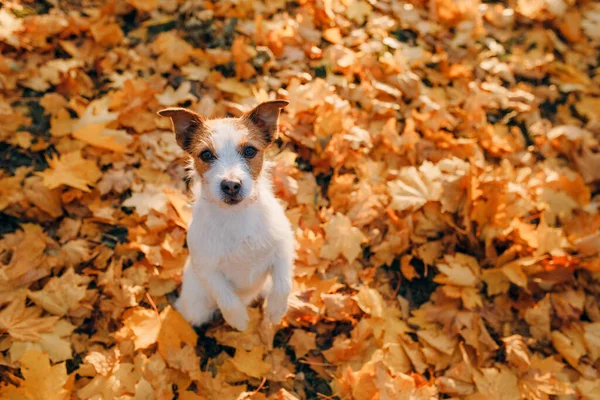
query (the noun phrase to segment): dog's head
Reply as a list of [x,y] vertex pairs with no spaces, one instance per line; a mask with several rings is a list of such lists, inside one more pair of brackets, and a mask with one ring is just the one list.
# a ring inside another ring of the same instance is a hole
[[189,110],[182,108],[169,108],[159,111],[159,115],[171,118],[177,142],[182,149],[190,156],[195,170],[201,179],[203,196],[207,197],[212,201],[231,206],[244,203],[255,195],[256,183],[262,170],[265,150],[274,141],[278,128],[280,110],[289,104],[286,100],[277,100],[262,103],[240,118],[207,119]]

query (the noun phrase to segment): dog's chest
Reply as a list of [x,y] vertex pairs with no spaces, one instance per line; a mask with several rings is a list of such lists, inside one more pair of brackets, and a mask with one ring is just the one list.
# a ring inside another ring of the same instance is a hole
[[246,263],[253,264],[260,263],[270,258],[274,252],[272,239],[265,235],[248,234],[246,235],[241,235],[234,238],[230,238],[229,242],[225,246],[227,247],[222,254],[221,260],[222,264],[227,264],[232,263],[236,264],[241,263]]
[[269,261],[273,257],[275,240],[265,218],[255,214],[238,216],[237,220],[212,218],[208,215],[204,215],[196,221],[192,221],[191,234],[194,244],[188,244],[199,248],[201,254],[209,255],[213,259],[217,259],[221,267],[233,266],[240,267],[254,267]]
[[219,268],[235,287],[242,289],[252,287],[263,281],[269,268],[272,263],[275,250],[273,244],[268,241],[266,237],[254,237],[249,235],[238,239],[237,245],[233,245],[223,255],[219,263]]

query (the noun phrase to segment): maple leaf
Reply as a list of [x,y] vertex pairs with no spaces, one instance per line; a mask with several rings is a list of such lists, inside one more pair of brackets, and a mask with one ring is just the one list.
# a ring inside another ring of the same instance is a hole
[[162,324],[156,340],[158,344],[158,351],[165,360],[171,350],[181,349],[181,344],[187,344],[191,346],[195,346],[197,339],[197,335],[186,320],[175,310],[171,307],[167,307],[161,312],[160,317]]
[[108,95],[103,98],[90,102],[81,116],[73,126],[73,131],[77,131],[87,126],[94,125],[102,125],[104,126],[109,123],[116,120],[118,117],[118,113],[114,112],[109,112],[108,109],[111,99]]
[[194,65],[189,64],[182,67],[181,70],[182,74],[188,79],[194,81],[203,81],[206,79],[210,72],[209,68],[207,64]]
[[145,216],[149,214],[152,209],[162,214],[166,213],[166,208],[169,198],[164,191],[152,186],[147,186],[144,191],[135,193],[124,202],[123,201],[123,206],[128,207],[134,207],[140,216]]
[[422,207],[429,201],[439,201],[442,192],[442,188],[441,184],[438,180],[440,176],[440,171],[432,164],[426,161],[418,170],[414,167],[407,167],[400,170],[398,179],[388,183],[389,192],[392,198],[390,206],[395,210],[402,211],[410,209],[415,211]]
[[56,363],[72,359],[72,348],[70,340],[70,336],[76,327],[65,320],[61,319],[56,323],[53,332],[39,334],[40,338],[38,342],[24,342],[14,341],[9,351],[11,360],[15,361],[19,360],[26,351],[30,349],[35,349],[48,354],[51,361]]
[[56,323],[60,317],[41,317],[42,310],[36,307],[25,307],[25,298],[15,298],[7,307],[0,312],[0,332],[6,332],[16,340],[27,341],[40,341],[40,334],[45,333],[52,332]]
[[223,80],[217,84],[217,88],[225,92],[229,93],[236,94],[243,97],[250,96],[251,92],[250,88],[245,84],[241,82],[234,78],[228,78]]
[[32,176],[25,180],[25,184],[23,190],[23,192],[28,201],[29,201],[37,207],[47,213],[51,216],[57,218],[63,214],[62,201],[59,195],[59,190],[50,190],[44,186],[43,181],[40,177]]
[[195,346],[185,343],[182,348],[169,348],[165,360],[170,366],[183,372],[189,375],[192,380],[199,380],[201,375],[200,366],[200,360],[196,353]]
[[592,152],[587,146],[582,149],[581,155],[575,155],[574,158],[578,168],[583,178],[586,183],[590,183],[600,181],[600,152]]
[[0,275],[0,282],[3,281],[16,285],[20,285],[27,284],[48,275],[48,269],[41,267],[46,260],[45,252],[51,242],[39,225],[29,224],[24,224],[21,231],[17,231],[10,235],[6,235],[0,243],[0,251],[8,252],[12,255],[7,264],[2,265],[2,269]]
[[341,213],[338,213],[329,220],[325,226],[326,238],[326,244],[322,247],[320,255],[327,259],[333,260],[342,255],[350,262],[354,261],[361,252],[361,243],[366,239],[361,230],[353,226],[349,218]]
[[513,372],[506,368],[497,369],[495,368],[483,368],[473,374],[473,380],[479,392],[488,399],[499,400],[517,400],[521,399],[521,395],[518,389],[518,378]]
[[175,90],[170,86],[161,94],[154,95],[155,97],[161,105],[168,106],[176,105],[184,102],[190,100],[194,100],[197,98],[190,93],[191,87],[191,83],[188,81],[184,82]]
[[19,388],[8,387],[2,388],[0,385],[0,394],[4,396],[3,398],[14,400],[67,400],[70,396],[69,391],[65,388],[68,379],[65,362],[51,366],[48,355],[36,350],[27,350],[21,357],[19,361],[21,368],[21,372],[24,378],[22,384]]
[[159,1],[157,0],[127,0],[127,2],[140,11],[149,12],[155,9],[159,3]]
[[261,378],[271,370],[271,365],[263,361],[264,351],[264,346],[258,346],[247,352],[244,348],[237,347],[235,355],[231,361],[238,370],[249,376],[256,378]]
[[379,292],[375,289],[362,286],[359,291],[354,298],[359,307],[366,313],[371,315],[374,317],[383,317],[383,311],[385,307],[384,303],[383,298]]
[[440,283],[466,287],[472,287],[478,285],[479,281],[480,267],[475,258],[461,253],[458,253],[454,255],[446,255],[444,258],[445,263],[438,263],[436,266],[444,276],[440,276],[436,277],[436,281]]
[[71,119],[69,112],[65,108],[61,108],[57,113],[52,116],[51,121],[51,125],[50,132],[53,136],[58,137],[65,136],[72,133],[75,120]]
[[15,33],[22,29],[23,21],[8,10],[3,8],[0,12],[0,39],[13,46],[19,48],[19,41]]
[[347,8],[346,13],[349,19],[356,21],[360,25],[362,25],[367,17],[371,14],[372,10],[372,6],[368,2],[360,0],[350,0]]
[[193,48],[190,44],[177,36],[176,32],[172,31],[160,33],[152,44],[152,49],[156,54],[160,54],[160,57],[166,62],[181,66],[187,64],[192,54]]
[[309,332],[302,330],[298,329],[293,332],[292,336],[289,341],[290,346],[292,346],[296,355],[296,359],[302,357],[312,350],[316,349],[316,333]]
[[124,130],[107,129],[103,124],[89,124],[78,129],[73,133],[73,137],[86,143],[94,146],[100,148],[117,152],[128,152],[128,146],[133,142],[133,138]]
[[99,180],[102,174],[94,161],[82,158],[80,150],[64,154],[59,157],[54,156],[48,161],[50,168],[36,174],[43,178],[43,183],[50,189],[54,189],[62,185],[70,186],[86,192],[90,191],[89,187]]
[[38,291],[28,291],[28,297],[45,310],[57,316],[63,316],[76,307],[85,296],[87,288],[90,278],[83,275],[76,274],[72,268],[69,268],[64,274],[59,277],[53,277],[48,281],[42,290]]
[[156,342],[161,329],[162,322],[160,316],[154,311],[140,307],[136,307],[126,311],[123,316],[123,323],[125,327],[133,332],[135,338],[133,338],[135,349],[146,348],[150,346]]

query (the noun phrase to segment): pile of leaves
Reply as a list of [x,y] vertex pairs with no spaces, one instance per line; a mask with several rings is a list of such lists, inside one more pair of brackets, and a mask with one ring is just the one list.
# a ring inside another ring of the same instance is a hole
[[[411,0],[209,0],[4,1],[0,10],[0,395],[7,399],[422,399],[600,399],[600,3],[590,0]],[[220,319],[194,331],[171,306],[178,292],[187,251],[184,234],[191,215],[182,151],[176,145],[168,120],[155,115],[161,107],[182,105],[209,117],[239,116],[260,102],[277,97],[291,101],[282,116],[280,139],[272,150],[274,187],[295,230],[297,242],[294,289],[283,325],[273,328],[263,323],[260,304],[250,307],[251,323],[247,332],[233,331]]]

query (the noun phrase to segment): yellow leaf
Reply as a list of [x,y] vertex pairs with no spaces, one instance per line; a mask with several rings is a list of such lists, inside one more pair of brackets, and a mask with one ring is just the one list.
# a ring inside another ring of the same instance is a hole
[[155,9],[157,6],[159,2],[158,0],[127,0],[127,3],[131,4],[132,6],[141,11],[149,12]]
[[188,344],[192,346],[196,346],[197,335],[188,322],[182,317],[180,313],[170,307],[167,307],[161,312],[160,317],[162,324],[157,338],[158,346],[158,351],[164,359],[167,359],[168,352],[173,349],[180,349],[182,344]]
[[445,262],[439,262],[436,266],[442,274],[435,277],[435,281],[443,284],[467,287],[474,287],[478,285],[480,281],[480,267],[475,258],[459,253],[452,255],[447,255],[444,259]]
[[54,363],[65,361],[72,358],[72,351],[71,347],[70,336],[75,327],[63,318],[57,322],[53,332],[40,334],[40,339],[38,343],[28,342],[14,342],[9,351],[10,356],[12,361],[18,361],[27,350],[32,348],[47,353],[51,361]]
[[45,333],[52,332],[59,317],[40,317],[42,310],[36,307],[25,307],[25,298],[15,298],[4,310],[0,311],[0,333],[6,332],[16,340],[27,341],[40,341],[40,333]]
[[200,360],[196,353],[195,348],[196,348],[195,344],[191,345],[186,343],[182,348],[169,348],[165,360],[171,367],[181,371],[189,375],[192,380],[199,380],[201,376],[200,365]]
[[53,363],[65,361],[72,358],[72,352],[70,336],[75,327],[64,319],[58,321],[55,330],[51,333],[46,333],[40,334],[40,344],[43,350],[48,353],[50,359]]
[[91,145],[100,148],[117,152],[127,152],[128,148],[127,147],[133,142],[133,138],[124,130],[107,129],[103,124],[91,124],[77,129],[73,134],[74,138]]
[[297,358],[303,357],[305,355],[310,351],[316,349],[316,334],[314,333],[305,331],[300,329],[295,329],[288,343],[293,347]]
[[65,363],[63,363],[51,366],[48,355],[35,350],[28,350],[23,355],[19,361],[23,378],[22,385],[18,388],[9,387],[4,389],[0,388],[0,397],[10,399],[33,400],[65,400],[69,398],[69,392],[64,387],[68,380]]
[[364,286],[361,286],[360,290],[354,297],[354,298],[358,305],[365,313],[369,314],[374,317],[382,317],[385,306],[383,298],[379,292],[375,289]]
[[141,307],[137,307],[132,309],[127,310],[122,317],[124,326],[130,329],[134,334],[134,343],[135,349],[146,348],[155,343],[158,337],[161,327],[161,320],[159,315],[155,311]]
[[523,271],[522,267],[521,260],[516,260],[505,265],[501,268],[506,277],[513,283],[523,288],[526,288],[528,283],[528,277]]
[[176,105],[184,102],[190,100],[194,100],[197,98],[190,93],[191,88],[191,84],[188,80],[179,85],[176,91],[170,85],[161,95],[155,95],[155,97],[161,105],[167,106]]
[[60,157],[55,156],[48,162],[51,167],[41,172],[36,173],[43,178],[44,185],[50,189],[56,188],[62,185],[70,186],[81,190],[88,193],[90,190],[88,186],[93,186],[100,178],[102,174],[97,166],[95,161],[83,159],[79,150],[64,154]]
[[99,124],[106,126],[108,123],[116,120],[119,114],[115,112],[109,112],[108,109],[111,99],[109,96],[105,96],[105,97],[94,101],[89,104],[80,118],[73,127],[73,130],[76,131],[86,126]]
[[204,81],[210,72],[208,65],[204,65],[202,64],[198,65],[194,65],[190,64],[183,66],[181,69],[182,74],[188,79],[194,81]]
[[582,356],[584,356],[584,349],[582,349],[570,338],[566,335],[559,331],[556,330],[551,332],[551,337],[552,343],[557,352],[561,354],[563,357],[572,367],[577,369],[579,365],[579,361]]
[[162,214],[166,213],[166,207],[170,197],[162,190],[160,190],[153,186],[147,185],[143,192],[136,192],[123,203],[123,206],[128,207],[134,207],[139,216],[145,216],[149,214],[152,209]]
[[361,0],[350,0],[346,12],[347,17],[352,20],[356,22],[361,26],[372,12],[372,6],[365,1]]
[[[154,400],[154,390],[151,384],[143,378],[135,385],[135,400]],[[178,397],[181,399],[181,396]]]
[[325,227],[326,237],[327,241],[321,250],[320,256],[330,260],[334,260],[342,254],[350,263],[358,257],[362,250],[361,245],[365,238],[361,230],[353,226],[349,218],[341,213],[338,213],[328,221]]
[[88,284],[90,280],[87,276],[76,274],[71,267],[62,276],[51,278],[46,284],[42,290],[33,292],[28,290],[28,297],[33,300],[36,304],[53,314],[60,316],[64,316],[71,310],[76,307],[85,296]]
[[238,370],[249,376],[256,378],[261,378],[267,374],[271,369],[271,365],[263,361],[264,351],[264,346],[256,346],[251,351],[247,351],[242,347],[236,348],[236,352],[234,357],[231,361]]
[[418,337],[432,347],[440,352],[448,355],[452,355],[456,349],[458,344],[456,339],[454,339],[441,331],[432,329],[427,330],[419,330],[417,333]]
[[65,109],[61,108],[58,113],[52,116],[51,121],[51,125],[50,132],[52,136],[59,137],[65,136],[69,134],[73,131],[73,127],[75,120],[71,119],[69,112]]
[[170,63],[180,66],[187,64],[193,52],[194,48],[188,43],[177,35],[177,31],[170,31],[166,32],[163,32],[159,34],[151,45],[152,51],[156,54],[160,54],[163,59]]
[[398,211],[411,210],[415,211],[422,207],[429,201],[436,201],[440,200],[442,190],[442,186],[439,180],[441,174],[438,168],[429,162],[425,162],[418,170],[414,167],[406,167],[401,169],[397,179],[388,183],[388,189],[392,198],[391,207]]
[[[48,275],[48,270],[43,266],[46,260],[46,256],[45,252],[51,240],[43,231],[41,226],[28,223],[22,225],[22,230],[18,230],[12,234],[6,235],[1,243],[3,251],[11,251],[12,257],[7,265],[3,265],[1,275],[0,281],[6,280],[11,284],[18,285],[32,282]],[[5,304],[3,303],[0,298],[0,304]]]
[[474,371],[473,380],[478,390],[486,399],[493,400],[520,400],[521,396],[518,389],[518,380],[515,374],[510,370],[504,367],[499,370],[495,368],[484,368],[479,371]]
[[250,88],[245,84],[234,78],[228,78],[221,81],[217,84],[217,88],[225,92],[240,95],[238,96],[247,97],[252,94]]

